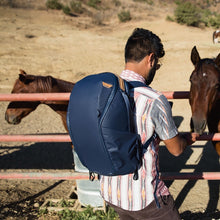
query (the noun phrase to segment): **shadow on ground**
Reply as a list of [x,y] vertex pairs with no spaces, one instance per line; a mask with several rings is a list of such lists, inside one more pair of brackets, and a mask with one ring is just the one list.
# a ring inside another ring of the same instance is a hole
[[[194,169],[194,172],[220,172],[219,158],[212,145],[210,141],[205,145],[200,145],[188,147],[183,154],[178,157],[172,156],[165,147],[166,146],[161,146],[159,154],[160,156],[160,172],[179,172],[183,169]],[[186,211],[181,214],[182,219],[220,219],[220,213],[217,209],[219,198],[219,192],[220,180],[208,180],[209,192],[209,201],[203,214],[202,212],[196,213],[191,213],[190,211]],[[180,208],[186,198],[195,185],[198,180],[188,180],[177,196],[175,201],[177,208]],[[189,159],[193,152],[192,148],[203,148],[203,150],[196,165],[191,165],[186,164],[187,160]],[[165,184],[169,187],[172,185],[173,181],[165,181]]]
[[[11,146],[1,146],[0,163],[0,169],[73,169],[73,158],[71,144],[69,143],[35,143],[27,147],[23,145],[10,147]],[[4,152],[9,152],[7,154]]]

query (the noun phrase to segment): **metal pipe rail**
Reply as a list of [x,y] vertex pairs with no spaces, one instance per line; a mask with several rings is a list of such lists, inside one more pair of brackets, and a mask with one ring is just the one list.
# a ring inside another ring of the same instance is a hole
[[[78,179],[83,180],[89,180],[89,173],[85,172],[76,172],[72,171],[64,172],[59,171],[53,172],[20,172],[22,173],[14,172],[9,172],[4,171],[0,172],[0,179],[9,179],[38,180],[74,180]],[[191,173],[183,172],[185,173],[175,172],[163,172],[165,173],[160,173],[160,179],[165,180],[216,180],[220,180],[220,172],[203,172]],[[96,179],[98,179],[96,174],[95,180]]]
[[[0,142],[71,142],[70,136],[67,134],[60,135],[56,134],[52,135],[0,135]],[[196,141],[220,141],[220,133],[214,133],[216,134],[208,133],[210,134],[204,133],[196,139],[198,140]],[[184,133],[186,133],[185,131]]]
[[[15,93],[11,94],[0,94],[0,101],[68,101],[70,96],[70,93]],[[164,91],[166,92],[162,92],[167,98],[168,99],[187,99],[189,96],[189,92],[185,91],[177,91],[173,92],[169,91]]]
[[67,134],[61,135],[57,134],[51,135],[39,135],[35,134],[37,135],[0,135],[0,142],[71,142],[71,139],[69,135]]
[[[11,94],[0,94],[0,101],[68,101],[70,96],[70,93],[15,93]],[[187,91],[162,91],[162,92],[167,99],[188,99],[189,97],[189,92]],[[219,93],[219,97],[220,99],[220,95]]]
[[165,180],[220,180],[220,172],[199,172],[191,173],[183,172],[185,173],[177,172],[165,172],[160,174],[160,179]]
[[88,180],[89,178],[89,173],[83,172],[85,173],[74,172],[76,171],[63,172],[59,171],[53,172],[13,172],[1,171],[0,174],[0,179],[20,179],[45,180],[70,180],[81,179]]
[[70,96],[70,93],[14,93],[10,94],[0,94],[0,101],[68,101]]
[[[88,181],[89,177],[88,173],[68,172],[32,172],[24,172],[18,173],[14,172],[0,171],[0,179],[31,179],[60,180],[67,180],[84,179]],[[35,93],[27,94],[21,93],[19,94],[0,94],[0,101],[68,101],[71,93]],[[0,142],[72,142],[68,134],[62,135],[0,135]],[[209,180],[220,180],[220,172],[211,172],[189,173],[166,172],[164,173],[160,173],[160,179],[167,180],[181,180],[185,179],[192,180],[202,179]],[[177,91],[171,92],[167,91],[162,93],[166,96],[167,99],[189,99],[189,92],[185,91]],[[198,137],[197,140],[216,141],[220,141],[220,133],[210,134],[205,133]]]

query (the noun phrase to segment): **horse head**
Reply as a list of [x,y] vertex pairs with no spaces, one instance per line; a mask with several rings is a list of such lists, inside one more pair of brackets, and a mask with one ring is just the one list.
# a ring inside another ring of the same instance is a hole
[[[23,118],[35,110],[40,103],[39,101],[33,102],[27,102],[14,101],[10,102],[5,113],[5,120],[10,124],[19,124]],[[25,71],[21,70],[20,71],[19,78],[16,80],[13,88],[11,93],[37,93],[36,89],[35,82],[36,77],[32,75],[28,75]]]
[[[71,92],[73,87],[75,83],[55,78],[51,76],[30,75],[26,73],[22,70],[20,70],[19,78],[15,82],[14,86],[11,93],[60,93]],[[67,131],[66,118],[68,103],[68,101],[46,101],[40,101],[17,101],[10,102],[8,106],[5,114],[5,118],[8,123],[13,124],[19,124],[24,117],[25,117],[37,108],[39,104],[45,104],[61,116],[64,126]]]
[[191,129],[195,132],[201,134],[203,133],[206,127],[208,117],[212,109],[215,104],[219,94],[220,88],[220,54],[214,59],[204,58],[206,59],[201,59],[199,54],[195,46],[194,46],[191,52],[191,60],[194,66],[194,69],[190,77],[190,81],[191,85],[190,89],[189,102],[191,106],[192,115],[191,120]]

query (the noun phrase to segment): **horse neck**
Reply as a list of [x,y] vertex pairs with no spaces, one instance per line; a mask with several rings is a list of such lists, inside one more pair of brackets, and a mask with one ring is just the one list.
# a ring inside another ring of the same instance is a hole
[[208,127],[210,132],[217,133],[215,132],[220,132],[220,113],[219,115],[220,109],[220,97],[214,104],[211,110],[208,115],[207,120]]
[[[74,85],[74,83],[54,78],[50,76],[49,76],[42,78],[42,77],[38,79],[38,88],[40,93],[60,93],[71,92]],[[68,101],[43,101],[40,103],[44,104],[48,105],[48,106],[62,117],[63,121],[65,120],[66,116],[67,109],[68,105]]]
[[57,79],[53,78],[53,84],[52,89],[56,92],[71,92],[74,85],[74,83],[66,81],[59,79]]

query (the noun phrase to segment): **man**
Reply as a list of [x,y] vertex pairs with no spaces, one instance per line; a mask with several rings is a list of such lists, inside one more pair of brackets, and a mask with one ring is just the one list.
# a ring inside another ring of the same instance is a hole
[[[171,108],[166,98],[160,93],[149,87],[136,87],[132,93],[134,97],[135,105],[134,117],[137,125],[137,132],[140,134],[143,145],[153,134],[155,134],[148,148],[144,154],[142,166],[138,171],[139,180],[133,180],[133,174],[118,176],[101,176],[100,182],[101,186],[101,193],[105,201],[116,210],[119,215],[121,220],[133,220],[160,219],[165,220],[180,219],[179,213],[175,207],[173,199],[163,181],[158,178],[158,160],[159,143],[161,139],[165,144],[170,153],[176,156],[180,155],[184,150],[186,146],[192,144],[196,138],[196,134],[185,136],[179,134],[172,118]],[[128,40],[125,47],[125,69],[120,76],[127,81],[139,81],[149,85],[153,80],[156,70],[160,68],[159,60],[165,53],[160,38],[150,31],[140,28],[136,28]]]

